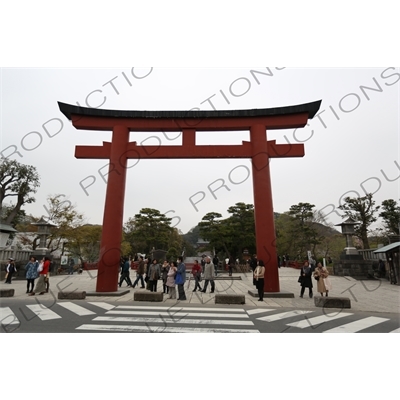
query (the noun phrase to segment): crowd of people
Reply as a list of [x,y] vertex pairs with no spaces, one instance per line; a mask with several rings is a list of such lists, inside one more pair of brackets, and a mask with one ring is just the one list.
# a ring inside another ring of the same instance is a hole
[[[186,281],[186,266],[183,261],[183,257],[179,256],[176,261],[169,262],[165,260],[162,264],[156,259],[152,260],[143,256],[139,256],[138,264],[136,272],[136,278],[133,284],[130,278],[131,263],[128,258],[124,258],[121,263],[119,287],[126,281],[128,287],[134,288],[140,284],[140,288],[148,290],[152,292],[157,292],[158,281],[162,280],[163,293],[168,294],[170,299],[176,299],[178,294],[178,300],[186,300],[186,295],[184,285]],[[210,293],[214,293],[215,289],[215,284],[214,279],[217,275],[217,269],[209,256],[204,256],[201,261],[195,260],[190,273],[195,283],[193,292],[199,291],[205,294],[210,284]],[[200,284],[204,279],[204,284],[203,289]]]
[[[159,280],[162,281],[163,293],[169,295],[170,299],[186,300],[184,285],[186,281],[186,266],[182,256],[177,257],[177,261],[159,263],[157,259],[151,260],[140,255],[136,272],[136,278],[134,282],[130,279],[131,261],[127,258],[121,259],[119,288],[125,280],[128,287],[134,288],[140,284],[140,288],[146,289],[152,292],[157,292]],[[302,299],[307,287],[309,298],[313,297],[313,278],[317,281],[317,292],[322,296],[327,296],[332,287],[329,277],[328,269],[319,262],[317,263],[313,259],[304,261],[298,280],[301,286],[300,295]],[[25,273],[27,284],[26,293],[33,297],[37,292],[41,295],[48,293],[50,284],[50,257],[44,257],[39,261],[33,255],[25,267]],[[219,259],[215,255],[213,259],[209,256],[203,255],[200,262],[195,259],[190,273],[194,283],[193,292],[199,291],[205,294],[210,285],[210,293],[215,293],[215,278],[218,272]],[[260,302],[264,300],[265,263],[254,254],[248,262],[252,272],[253,283],[257,290]],[[17,272],[14,259],[10,258],[6,267],[6,278],[5,283],[11,284],[13,274]],[[236,261],[232,256],[224,261],[230,277]]]
[[[44,257],[39,261],[33,256],[31,256],[29,261],[25,267],[25,275],[27,283],[27,288],[26,293],[32,296],[38,293],[42,295],[49,292],[50,282],[50,266],[51,262],[49,257]],[[11,284],[12,280],[12,277],[17,271],[15,264],[15,260],[13,258],[9,258],[8,263],[6,267],[6,278],[5,283]],[[35,280],[38,279],[38,280],[35,287]]]
[[303,266],[300,271],[300,275],[298,281],[301,287],[300,293],[300,297],[303,298],[306,288],[308,288],[308,293],[310,298],[313,298],[313,284],[312,277],[317,281],[317,289],[318,293],[322,296],[324,295],[328,298],[328,294],[331,289],[331,283],[328,277],[329,273],[326,267],[321,264],[320,262],[316,263],[315,262],[311,263],[307,260],[305,260]]

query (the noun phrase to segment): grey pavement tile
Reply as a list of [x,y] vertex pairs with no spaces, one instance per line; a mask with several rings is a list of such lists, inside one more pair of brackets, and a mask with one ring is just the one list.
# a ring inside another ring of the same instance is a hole
[[[206,293],[192,292],[194,286],[192,281],[187,281],[185,288],[187,300],[179,303],[198,305],[202,304],[213,305],[216,294],[245,294],[245,305],[251,307],[271,307],[278,308],[282,307],[309,308],[315,308],[314,299],[309,299],[307,290],[303,299],[299,298],[300,287],[296,280],[300,271],[289,268],[279,268],[279,275],[280,291],[294,293],[294,298],[270,298],[264,297],[264,302],[259,302],[247,292],[254,289],[251,274],[234,274],[234,276],[241,276],[241,280],[215,280],[216,293],[211,295],[209,286]],[[392,285],[386,280],[371,280],[359,281],[349,277],[331,276],[332,288],[330,297],[350,297],[352,311],[367,311],[399,313],[400,303],[400,285]],[[88,292],[95,292],[96,284],[96,271],[85,271],[80,275],[56,275],[50,277],[50,289],[57,298],[58,291],[84,290]],[[12,284],[8,285],[3,282],[0,283],[0,289],[15,288],[14,299],[28,299],[25,280],[13,280]],[[110,296],[98,297],[87,296],[85,301],[93,301],[97,300],[121,303],[133,302],[133,295],[134,291],[146,289],[129,289],[129,293],[119,297]],[[176,300],[171,300],[165,295],[162,304],[169,305],[175,304]],[[316,285],[314,285],[314,296],[320,296],[316,291]],[[159,285],[158,290],[162,291],[162,285]],[[131,277],[135,275],[133,271]]]

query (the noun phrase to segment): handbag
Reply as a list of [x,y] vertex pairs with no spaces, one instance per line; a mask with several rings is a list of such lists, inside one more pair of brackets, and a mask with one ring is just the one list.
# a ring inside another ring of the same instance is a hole
[[43,263],[39,264],[39,265],[37,269],[38,272],[41,272],[43,269]]
[[314,276],[315,280],[319,281],[320,277],[321,276]]
[[303,279],[303,277],[301,276],[299,276],[298,281],[298,283],[302,283]]

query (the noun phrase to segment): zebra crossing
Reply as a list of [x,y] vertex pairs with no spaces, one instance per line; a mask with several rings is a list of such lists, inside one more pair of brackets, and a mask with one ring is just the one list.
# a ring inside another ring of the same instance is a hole
[[[336,311],[324,313],[317,309],[296,309],[284,310],[277,308],[259,308],[255,309],[206,307],[154,306],[119,305],[99,301],[89,302],[79,304],[72,302],[65,301],[56,303],[51,306],[47,307],[42,304],[30,304],[24,305],[34,317],[44,323],[74,315],[76,323],[72,329],[78,332],[139,332],[148,333],[152,332],[177,333],[250,333],[273,332],[270,327],[284,327],[280,332],[288,331],[292,333],[313,331],[320,333],[349,333],[366,332],[370,328],[377,326],[384,332],[391,333],[400,333],[399,320],[394,323],[388,318],[373,316],[362,317],[351,312]],[[0,323],[3,330],[16,328],[21,322],[15,312],[9,307],[0,307]]]
[[[331,325],[334,320],[338,321],[354,315],[353,313],[338,311],[327,313],[324,312],[323,315],[313,316],[307,315],[317,312],[312,310],[294,310],[277,313],[269,315],[270,311],[279,311],[276,309],[255,309],[248,312],[254,315],[267,314],[266,316],[256,317],[257,320],[270,323],[277,321],[281,321],[298,316],[303,317],[295,321],[286,323],[285,326],[302,330],[309,328],[314,329],[318,327],[322,327],[321,333],[354,333],[362,331],[377,325],[391,320],[389,318],[385,318],[372,316],[359,319],[358,320],[338,325],[332,328],[324,329],[324,324],[328,324]],[[393,329],[387,333],[400,333],[400,328]],[[291,332],[295,332],[293,329]]]
[[91,324],[84,324],[77,328],[77,330],[93,331],[98,331],[158,333],[259,333],[250,319],[248,314],[242,309],[218,308],[213,309],[197,307],[169,307],[171,308],[152,306],[153,307],[139,306],[119,306],[106,312],[105,315],[94,318]]

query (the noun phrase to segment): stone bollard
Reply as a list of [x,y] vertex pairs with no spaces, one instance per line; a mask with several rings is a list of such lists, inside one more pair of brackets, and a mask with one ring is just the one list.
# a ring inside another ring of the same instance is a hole
[[245,295],[231,294],[216,294],[215,297],[215,304],[245,304]]
[[75,291],[67,292],[63,291],[58,293],[58,299],[65,299],[74,300],[85,299],[86,297],[86,291]]
[[316,307],[331,308],[337,308],[341,309],[346,308],[351,308],[351,303],[349,298],[343,297],[314,297],[314,303]]
[[150,292],[146,290],[147,291],[138,291],[134,292],[134,301],[141,301],[158,302],[162,302],[163,300],[163,293],[161,292]]
[[15,292],[15,290],[13,289],[1,289],[0,292],[0,297],[13,297]]

